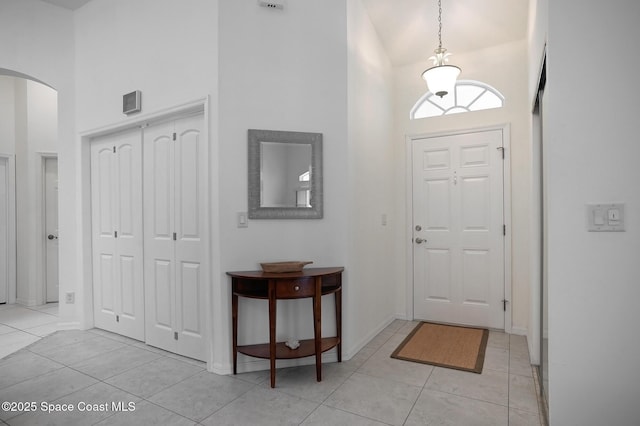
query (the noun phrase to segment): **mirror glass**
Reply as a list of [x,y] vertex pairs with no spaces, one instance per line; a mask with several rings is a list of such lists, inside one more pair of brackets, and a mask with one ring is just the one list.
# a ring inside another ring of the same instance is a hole
[[261,130],[250,129],[248,142],[249,164],[249,219],[311,219],[322,218],[322,134],[313,133]]
[[292,207],[311,208],[310,199],[310,185],[312,152],[310,144],[293,144],[278,142],[268,142],[260,141],[261,166],[260,171],[261,193],[260,207]]

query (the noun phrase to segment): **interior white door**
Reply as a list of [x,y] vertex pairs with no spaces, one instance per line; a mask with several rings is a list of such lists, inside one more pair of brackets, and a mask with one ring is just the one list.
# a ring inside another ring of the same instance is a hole
[[414,318],[439,322],[479,326],[504,329],[504,291],[503,136],[502,130],[485,131],[413,140],[413,218]]
[[44,174],[45,218],[45,233],[46,237],[45,244],[45,276],[46,302],[57,302],[59,297],[58,258],[58,162],[57,158],[45,158],[44,163]]
[[91,166],[93,249],[94,321],[96,327],[115,332],[139,340],[144,340],[144,292],[143,269],[142,184],[142,153],[141,132],[139,130],[102,137],[91,142]]
[[11,227],[9,219],[10,199],[9,166],[8,159],[4,157],[0,157],[0,303],[6,303],[8,296],[8,288],[10,284],[10,240],[9,236]]
[[205,297],[204,293],[205,273],[204,267],[207,239],[206,235],[207,205],[207,156],[206,143],[202,137],[203,115],[196,115],[171,122],[158,124],[145,129],[144,136],[145,282],[146,318],[146,343],[197,359],[205,360]]

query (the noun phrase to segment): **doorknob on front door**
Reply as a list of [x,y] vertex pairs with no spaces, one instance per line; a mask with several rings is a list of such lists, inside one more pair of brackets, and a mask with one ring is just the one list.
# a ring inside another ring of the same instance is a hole
[[423,242],[427,242],[427,240],[425,239],[423,239],[419,237],[415,238],[416,245],[417,244],[422,244]]
[[46,237],[50,240],[58,239],[58,236],[52,235],[54,234],[50,234]]

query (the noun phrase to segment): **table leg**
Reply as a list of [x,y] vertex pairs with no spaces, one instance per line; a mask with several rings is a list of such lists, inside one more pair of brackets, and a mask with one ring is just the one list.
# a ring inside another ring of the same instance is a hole
[[341,311],[342,303],[342,290],[340,287],[335,293],[335,302],[336,324],[337,329],[336,334],[338,338],[337,352],[337,356],[338,362],[342,362],[342,309]]
[[276,348],[276,310],[277,302],[275,292],[275,280],[269,280],[268,296],[269,298],[269,333],[270,355],[270,380],[271,388],[275,388]]
[[234,293],[232,296],[232,309],[233,339],[233,375],[237,374],[237,353],[238,355],[237,346],[238,320],[238,295]]
[[322,277],[316,277],[315,282],[315,294],[313,298],[314,333],[315,354],[316,362],[316,373],[318,382],[322,381],[322,363],[321,356],[322,358],[321,341],[321,297]]

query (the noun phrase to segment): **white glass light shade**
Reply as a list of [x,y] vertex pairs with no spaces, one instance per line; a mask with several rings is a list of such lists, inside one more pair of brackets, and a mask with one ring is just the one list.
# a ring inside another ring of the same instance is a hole
[[456,80],[461,71],[459,67],[451,65],[439,65],[428,69],[422,73],[422,78],[426,81],[429,91],[440,97],[442,97],[453,91],[455,87]]

